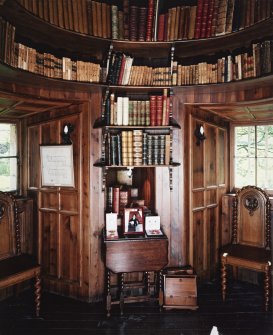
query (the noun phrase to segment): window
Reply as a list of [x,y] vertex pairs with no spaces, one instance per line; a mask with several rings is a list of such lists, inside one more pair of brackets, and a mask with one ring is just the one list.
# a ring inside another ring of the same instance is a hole
[[17,129],[16,124],[4,123],[0,123],[0,191],[16,191],[18,183],[17,184],[18,174],[18,163],[17,140]]
[[273,125],[257,125],[253,126],[236,126],[234,129],[235,137],[234,160],[234,168],[235,166],[234,177],[235,187],[241,187],[247,185],[255,185],[265,189],[273,190],[273,176],[272,172],[273,168]]

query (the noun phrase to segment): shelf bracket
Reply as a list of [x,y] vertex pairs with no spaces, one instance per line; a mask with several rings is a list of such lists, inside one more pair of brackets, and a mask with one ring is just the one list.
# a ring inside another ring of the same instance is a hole
[[169,167],[169,186],[171,192],[173,189],[173,168],[171,167]]
[[106,169],[107,171],[106,167],[103,167],[102,170],[102,192],[104,192],[106,187],[106,176],[107,174]]

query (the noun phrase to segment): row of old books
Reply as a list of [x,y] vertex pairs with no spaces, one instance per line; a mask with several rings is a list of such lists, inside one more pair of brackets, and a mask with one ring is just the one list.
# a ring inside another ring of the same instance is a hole
[[48,53],[42,53],[32,48],[27,47],[20,43],[15,43],[12,51],[13,51],[9,64],[14,67],[45,76],[58,79],[71,80],[87,82],[99,82],[100,80],[101,69],[100,64],[91,62],[79,61],[81,60],[74,61],[67,57],[60,58]]
[[273,72],[273,40],[265,40],[265,41],[252,44],[251,48],[235,53],[223,56],[213,61],[208,61],[200,62],[196,64],[186,65],[179,64],[175,60],[173,70],[173,80],[172,85],[179,85],[177,86],[200,84],[217,83],[221,83],[259,77]]
[[[272,72],[272,57],[273,53],[272,48],[272,39],[259,42],[254,42],[248,50],[244,51],[235,51],[226,56],[216,57],[211,61],[205,61],[189,65],[185,64],[179,64],[177,60],[172,62],[172,67],[157,67],[141,65],[132,65],[133,61],[129,56],[131,64],[127,72],[125,82],[121,74],[121,67],[116,65],[115,60],[122,56],[121,60],[125,59],[124,68],[126,63],[127,57],[120,53],[109,66],[107,83],[117,85],[148,86],[161,86],[218,83],[241,79],[261,76]],[[102,78],[102,69],[101,65],[94,62],[74,61],[67,57],[60,58],[48,53],[43,53],[19,43],[14,43],[15,35],[15,28],[1,18],[0,23],[0,32],[1,36],[0,45],[0,60],[16,68],[18,68],[49,77],[56,78],[89,82],[105,82]],[[121,82],[116,80],[110,78],[120,78],[121,75]]]
[[123,209],[132,203],[133,203],[141,200],[138,200],[138,188],[132,186],[115,184],[114,186],[110,186],[107,188],[106,205],[106,212],[109,212],[116,213],[120,216],[124,215],[123,214]]
[[116,3],[111,4],[102,1],[84,0],[60,0],[56,1],[52,0],[20,0],[20,3],[28,10],[50,23],[61,27],[70,30],[99,37],[123,40],[140,41],[166,41],[173,40],[206,38],[233,32],[245,28],[270,17],[272,8],[272,0],[202,0],[194,1],[188,5],[179,5],[175,7],[168,8],[166,12],[160,12],[159,0],[147,0],[145,5],[136,5],[136,1],[124,0],[119,3],[119,7]]
[[132,100],[127,97],[120,97],[122,96],[115,97],[115,93],[111,93],[106,99],[105,104],[105,117],[106,125],[128,126],[168,126],[169,122],[171,103],[170,97],[168,97],[167,89],[163,89],[163,95],[150,95],[149,100]]
[[158,22],[158,41],[168,41],[175,40],[207,38],[237,31],[245,28],[270,17],[271,13],[271,0],[198,0],[197,5],[189,6],[178,6],[169,8],[167,12],[159,15]]
[[154,39],[153,35],[155,30],[155,12],[157,9],[158,0],[147,0],[147,6],[139,6],[131,4],[129,0],[123,0],[120,9],[115,3],[111,4],[102,1],[84,0],[19,0],[20,3],[29,11],[50,23],[69,30],[104,38],[146,41],[150,41]]
[[169,133],[166,134],[160,133],[155,134],[139,129],[133,130],[126,130],[116,133],[110,133],[105,134],[106,165],[113,166],[130,166],[153,165],[166,165],[170,164],[170,153],[171,137]]
[[164,67],[156,67],[145,65],[133,65],[134,58],[130,56],[123,53],[117,51],[113,51],[106,66],[105,76],[107,84],[114,85],[121,85],[144,86],[167,86],[171,85],[172,80],[171,67],[166,66]]

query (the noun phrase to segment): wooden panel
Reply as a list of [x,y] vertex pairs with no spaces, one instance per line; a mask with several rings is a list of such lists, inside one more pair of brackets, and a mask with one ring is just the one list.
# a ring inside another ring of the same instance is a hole
[[74,191],[66,191],[62,190],[60,194],[60,210],[67,211],[78,212],[79,208],[78,204],[79,202],[78,197],[78,193]]
[[192,205],[193,209],[201,207],[204,207],[204,190],[200,191],[193,191],[192,196]]
[[216,205],[218,204],[217,201],[217,188],[213,188],[215,189],[207,189],[206,192],[206,206],[212,205]]
[[204,221],[204,215],[203,211],[196,211],[198,212],[194,212],[192,216],[193,226],[192,239],[193,237],[193,251],[194,249],[193,258],[193,266],[196,272],[200,274],[202,274],[204,265],[204,232],[205,234],[204,228],[205,230]]
[[42,243],[42,267],[44,275],[48,276],[52,276],[56,278],[58,277],[58,242],[59,244],[58,235],[58,216],[56,213],[52,213],[42,212],[41,215]]
[[51,190],[53,191],[42,191],[41,194],[41,200],[40,207],[44,209],[51,209],[58,210],[59,207],[58,194],[56,190]]
[[[192,135],[192,185],[193,189],[203,187],[204,185],[204,165],[203,161],[204,157],[204,148],[202,144],[202,143],[198,146],[196,142],[196,138],[193,133]],[[196,127],[196,125],[201,123],[194,120],[192,122],[192,128],[193,132]]]
[[31,254],[34,252],[33,243],[33,239],[37,237],[35,235],[34,237],[33,216],[33,199],[20,198],[15,201],[17,201],[18,211],[20,226],[21,248],[22,253],[27,253]]
[[216,164],[218,160],[216,156],[216,127],[211,126],[206,124],[205,129],[205,134],[206,138],[205,143],[205,185],[208,186],[212,185],[216,185],[217,181],[216,182],[217,177],[216,170]]
[[59,238],[60,242],[59,248],[60,246],[60,278],[70,281],[75,281],[79,282],[80,278],[81,271],[80,266],[80,228],[78,223],[79,219],[77,216],[61,215],[60,222],[60,234]]
[[226,131],[222,129],[218,128],[218,132],[217,143],[218,146],[217,157],[218,170],[217,177],[217,183],[220,184],[225,184],[226,182],[225,177],[226,163],[225,159],[226,145],[225,136],[226,138]]
[[40,157],[40,134],[39,127],[32,127],[28,129],[28,181],[28,185],[30,188],[34,187],[36,188],[40,186],[40,170],[39,161],[38,157]]
[[207,267],[208,275],[211,279],[215,277],[216,271],[216,267],[218,256],[218,208],[214,207],[216,208],[211,208],[207,209],[206,214],[206,231],[207,235],[205,239],[206,250],[207,260]]

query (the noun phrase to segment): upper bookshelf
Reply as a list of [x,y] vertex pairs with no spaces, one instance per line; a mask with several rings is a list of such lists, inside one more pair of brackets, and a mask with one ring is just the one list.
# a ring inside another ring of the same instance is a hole
[[[16,27],[16,40],[31,47],[38,46],[41,51],[53,52],[57,56],[70,57],[74,59],[89,60],[93,58],[101,62],[107,54],[111,43],[116,51],[131,53],[134,57],[151,58],[170,57],[171,47],[175,46],[175,57],[184,58],[214,53],[220,50],[232,50],[243,46],[247,46],[254,40],[271,36],[273,32],[273,21],[271,17],[271,0],[251,0],[247,1],[233,0],[218,0],[172,1],[144,0],[103,1],[80,0],[76,1],[68,0],[64,1],[6,0],[0,8],[0,15],[6,20]],[[115,25],[112,7],[117,7],[119,23],[118,28],[121,32],[115,33]],[[131,27],[135,19],[129,15],[135,6],[138,10],[138,19],[135,28]],[[160,34],[160,19],[163,15],[165,19],[165,26],[167,30],[162,38]],[[219,12],[215,22],[210,22],[211,9]],[[152,31],[149,30],[149,11],[153,5]],[[194,7],[196,13],[193,19],[185,14]],[[145,25],[144,32],[141,36],[140,22],[144,21]],[[216,24],[214,33],[209,29],[209,24]],[[193,31],[189,36],[190,20],[194,20],[192,26]],[[179,29],[188,32],[185,36],[179,35]],[[141,8],[146,8],[145,16],[141,18]],[[108,34],[104,32],[103,25],[107,25]],[[224,25],[219,18],[225,16]],[[129,16],[129,28],[125,26]],[[128,14],[124,8],[129,5]],[[129,32],[129,37],[125,33],[127,28]],[[232,23],[231,27],[228,22],[228,18]],[[214,7],[209,6],[214,2]]]

